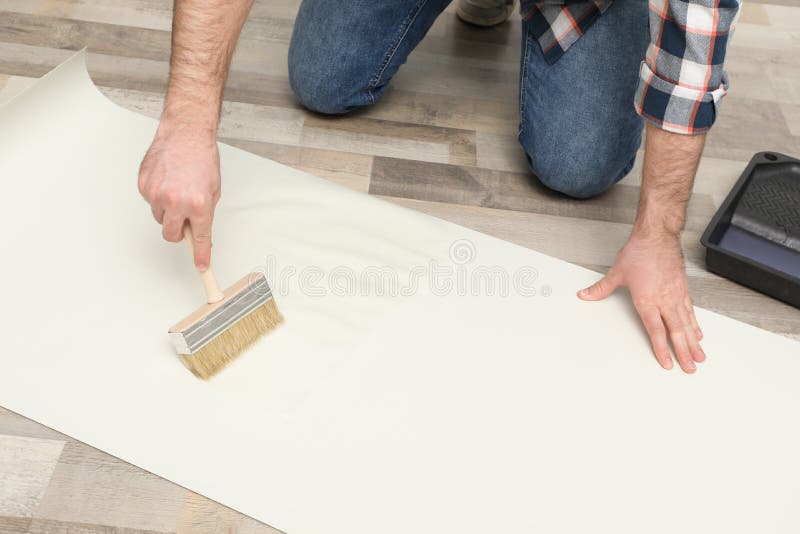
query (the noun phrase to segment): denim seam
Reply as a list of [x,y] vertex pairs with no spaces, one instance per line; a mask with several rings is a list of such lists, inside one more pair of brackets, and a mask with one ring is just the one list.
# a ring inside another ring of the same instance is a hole
[[426,4],[428,0],[421,0],[414,9],[406,18],[401,26],[402,31],[399,37],[393,45],[380,67],[379,70],[369,83],[368,90],[368,95],[372,104],[376,103],[372,91],[376,88],[387,68],[409,31],[414,22]]
[[520,77],[519,112],[520,124],[518,132],[518,138],[523,134],[525,121],[524,117],[525,103],[526,98],[525,94],[531,44],[531,36],[526,24],[523,23],[523,30],[525,33],[525,47],[523,56],[521,59],[522,63],[522,67],[520,71]]

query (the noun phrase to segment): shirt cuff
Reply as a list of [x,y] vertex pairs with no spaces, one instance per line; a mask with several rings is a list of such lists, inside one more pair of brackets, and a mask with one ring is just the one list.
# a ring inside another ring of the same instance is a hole
[[658,76],[644,60],[640,68],[640,77],[634,101],[636,112],[650,123],[662,129],[675,133],[693,135],[706,133],[714,123],[721,101],[729,86],[727,74],[723,73],[722,82],[719,87],[708,90],[693,89]]

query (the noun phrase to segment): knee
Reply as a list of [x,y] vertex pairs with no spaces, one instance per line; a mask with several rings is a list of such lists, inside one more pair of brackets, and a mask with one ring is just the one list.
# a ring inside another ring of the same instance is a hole
[[523,142],[529,164],[539,181],[548,188],[577,199],[587,199],[602,194],[627,175],[635,164],[636,148],[622,151],[588,145],[580,148],[564,146],[555,148],[552,144],[548,150],[535,150]]
[[564,161],[541,160],[532,163],[534,172],[541,183],[551,189],[576,199],[588,199],[600,195],[609,189],[629,172],[633,165],[633,159],[623,166],[605,161],[580,158],[568,162]]
[[361,83],[357,72],[353,72],[340,62],[332,51],[323,49],[315,42],[303,36],[298,37],[296,32],[290,44],[288,69],[290,86],[299,102],[308,109],[322,114],[344,114],[357,108],[371,104],[372,100],[366,83]]
[[289,68],[289,79],[291,88],[296,97],[303,106],[312,111],[325,114],[342,114],[351,110],[353,106],[345,99],[341,80],[337,79],[335,70],[322,65],[295,61],[290,55]]

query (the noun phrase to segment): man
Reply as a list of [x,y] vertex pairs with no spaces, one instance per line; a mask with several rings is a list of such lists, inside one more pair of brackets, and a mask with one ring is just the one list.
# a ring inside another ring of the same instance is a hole
[[[706,132],[712,125],[727,83],[722,67],[728,40],[738,9],[737,0],[577,0],[522,0],[522,43],[519,108],[520,118],[519,139],[534,173],[544,185],[575,198],[590,198],[608,189],[631,171],[646,123],[646,148],[639,208],[631,234],[606,277],[577,295],[584,300],[602,300],[620,286],[627,286],[649,336],[658,361],[666,370],[674,367],[669,343],[682,370],[691,374],[705,357],[699,343],[702,337],[689,297],[679,238]],[[156,136],[140,168],[139,187],[168,241],[180,241],[187,220],[194,230],[196,267],[203,271],[210,263],[213,212],[220,195],[219,158],[215,142],[222,92],[234,46],[253,0],[176,0],[173,25],[171,71],[165,106]],[[289,83],[303,106],[320,113],[341,114],[377,102],[392,78],[450,0],[302,0],[289,49]],[[459,15],[468,21],[489,24],[505,20],[513,3],[506,0],[460,0]]]

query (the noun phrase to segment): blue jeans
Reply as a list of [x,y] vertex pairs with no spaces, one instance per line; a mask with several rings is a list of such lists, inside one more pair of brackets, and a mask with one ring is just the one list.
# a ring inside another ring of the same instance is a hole
[[[631,171],[641,141],[643,122],[634,110],[633,100],[638,78],[639,65],[649,42],[647,0],[617,0],[603,15],[553,66],[545,62],[536,39],[523,22],[519,94],[520,125],[518,137],[534,173],[543,184],[552,189],[576,198],[589,198],[604,192]],[[303,0],[298,13],[289,51],[289,72],[292,89],[305,107],[324,114],[340,114],[374,104],[383,94],[392,78],[451,0]]]

